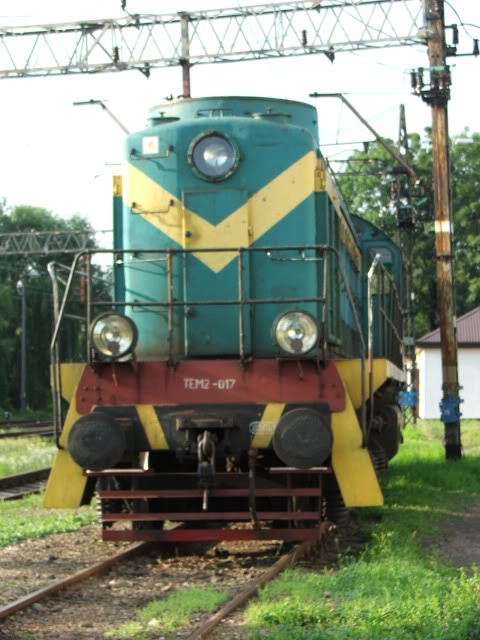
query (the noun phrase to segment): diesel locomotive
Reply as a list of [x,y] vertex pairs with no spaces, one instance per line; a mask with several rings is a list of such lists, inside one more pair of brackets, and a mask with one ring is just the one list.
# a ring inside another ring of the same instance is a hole
[[[56,325],[51,347],[53,403],[58,449],[46,490],[45,503],[47,507],[74,507],[90,502],[96,491],[106,540],[316,539],[322,517],[333,517],[342,509],[383,504],[378,475],[398,451],[401,435],[397,395],[404,383],[402,364],[402,267],[399,247],[374,225],[348,212],[319,148],[317,110],[308,104],[271,98],[217,97],[174,101],[150,109],[147,128],[126,139],[124,176],[114,178],[114,250],[89,249],[76,256],[61,296],[55,264],[49,267],[54,287]],[[62,324],[80,289],[87,328],[85,362],[64,362],[61,351]],[[111,294],[98,293],[97,280],[112,274]],[[182,522],[184,526],[171,528],[167,522]]]

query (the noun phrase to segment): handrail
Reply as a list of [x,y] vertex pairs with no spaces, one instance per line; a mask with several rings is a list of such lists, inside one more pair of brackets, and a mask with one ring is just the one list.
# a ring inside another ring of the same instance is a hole
[[[367,275],[367,301],[368,323],[368,361],[370,416],[367,433],[367,438],[372,427],[374,410],[373,381],[373,298],[372,285],[373,277],[377,272],[377,309],[378,313],[377,334],[378,350],[386,357],[393,360],[394,356],[393,351],[393,338],[396,337],[400,357],[402,353],[403,342],[394,320],[398,320],[396,311],[400,311],[400,319],[403,314],[397,289],[393,277],[384,269],[381,254],[377,253],[374,258]],[[385,278],[390,282],[390,309],[388,315],[386,311],[387,302],[386,297]],[[378,273],[380,273],[380,286],[378,286]],[[401,326],[401,322],[397,323]]]
[[[178,307],[239,305],[239,354],[242,364],[246,363],[245,343],[244,310],[247,305],[311,303],[323,304],[322,316],[323,326],[323,336],[319,336],[317,347],[319,353],[322,348],[325,362],[329,315],[327,311],[329,258],[337,261],[339,274],[349,301],[360,344],[361,372],[361,394],[362,402],[361,417],[362,447],[366,446],[367,427],[366,421],[365,374],[365,342],[363,337],[361,324],[343,265],[339,251],[333,247],[326,245],[291,245],[277,247],[255,247],[187,249],[180,248],[158,249],[86,249],[75,256],[65,288],[63,298],[59,309],[58,286],[53,265],[49,270],[55,292],[54,298],[55,310],[54,314],[55,326],[50,347],[52,366],[52,392],[54,400],[54,417],[57,445],[60,449],[61,408],[58,342],[60,326],[65,315],[65,308],[72,289],[73,276],[82,260],[82,274],[87,273],[87,307],[86,311],[87,321],[91,319],[91,310],[93,306],[107,306],[114,309],[122,307],[168,308],[169,362],[173,364],[174,349],[173,330],[173,308]],[[316,260],[324,260],[323,289],[322,296],[274,298],[253,298],[244,295],[244,254],[261,252],[269,255],[281,251],[299,251],[304,261],[309,262],[311,258],[305,258],[305,252],[312,251],[323,256]],[[127,255],[137,256],[142,253],[164,255],[167,263],[167,299],[154,301],[96,300],[92,299],[92,276],[91,259],[93,255],[111,254],[116,258]],[[236,253],[238,257],[238,298],[226,300],[175,300],[173,296],[173,260],[176,255],[183,255],[184,261],[187,255],[203,253],[222,253]],[[91,350],[89,340],[87,344],[88,362],[91,363]]]
[[54,303],[54,314],[56,318],[54,330],[50,346],[50,355],[52,366],[52,390],[54,418],[54,427],[56,444],[58,449],[64,449],[60,444],[61,426],[61,402],[58,345],[58,337],[60,326],[62,321],[76,268],[80,258],[85,252],[81,252],[75,256],[68,279],[60,309],[58,309],[58,285],[55,273],[54,264],[50,262],[48,271],[53,283],[54,293],[57,286],[57,299]]

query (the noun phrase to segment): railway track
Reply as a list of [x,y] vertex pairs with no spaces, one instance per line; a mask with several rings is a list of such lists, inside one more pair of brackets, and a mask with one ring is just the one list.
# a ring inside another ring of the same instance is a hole
[[[48,598],[93,576],[99,576],[119,565],[112,579],[108,577],[103,579],[103,586],[113,585],[119,581],[119,574],[122,570],[121,563],[136,556],[145,556],[156,549],[169,549],[163,556],[163,563],[175,563],[179,561],[178,554],[171,545],[147,542],[136,544],[92,565],[21,597],[0,608],[0,620],[4,621],[20,611],[25,611],[20,621],[23,626],[27,622],[25,616],[29,615],[34,619],[41,610],[42,628],[48,625],[48,610],[59,606],[57,599],[50,599],[51,604],[37,604]],[[307,556],[317,546],[317,542],[308,541],[294,547],[279,558],[271,549],[267,560],[263,556],[263,565],[267,567],[263,570],[255,565],[261,558],[255,555],[255,551],[239,552],[239,557],[249,556],[248,564],[256,573],[255,578],[241,581],[236,584],[246,584],[243,588],[232,589],[232,597],[219,611],[201,621],[197,618],[193,624],[196,628],[181,633],[182,637],[191,640],[199,640],[208,637],[220,623],[246,604],[249,600],[257,594],[258,589],[274,579],[279,573]],[[216,555],[218,545],[202,546],[201,554],[195,551],[183,558],[184,569],[191,573],[194,565],[202,562],[206,555],[205,550],[209,548],[209,554],[217,559],[211,561],[223,567],[227,561]],[[105,592],[101,584],[90,584],[82,588],[82,594],[76,596],[76,602],[84,602],[83,592],[91,593],[96,588],[101,592]],[[169,590],[168,575],[162,572],[162,582],[156,587],[161,592]],[[75,597],[67,592],[62,597],[60,606],[62,612],[66,611],[64,602]],[[211,580],[206,573],[203,577],[203,584],[208,584]],[[132,571],[130,562],[130,568],[126,565],[123,570],[128,576]],[[103,633],[99,628],[97,636],[93,631],[91,637],[103,637]],[[33,604],[38,608],[30,613],[26,612]],[[159,553],[150,553],[150,557],[159,558]],[[133,619],[135,615],[133,604],[130,612]],[[325,525],[319,535],[324,536],[326,529]],[[175,566],[171,566],[172,573],[176,573]],[[136,566],[141,560],[135,560]],[[179,582],[178,587],[185,583]]]
[[0,421],[0,438],[14,438],[34,436],[53,436],[54,431],[53,428],[52,419],[46,420],[16,420]]
[[146,551],[152,544],[142,542],[133,545],[115,554],[69,576],[28,594],[7,605],[0,608],[0,620],[7,618],[17,612],[25,609],[49,596],[57,593],[88,578],[108,571],[111,567],[120,562]]
[[40,492],[44,486],[50,472],[50,468],[43,468],[37,470],[25,472],[0,478],[0,500],[10,500],[19,499],[27,495]]

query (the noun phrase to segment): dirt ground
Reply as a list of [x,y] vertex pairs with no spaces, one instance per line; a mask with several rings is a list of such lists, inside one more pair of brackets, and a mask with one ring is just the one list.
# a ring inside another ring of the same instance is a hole
[[442,527],[439,535],[435,535],[435,538],[427,541],[427,545],[431,548],[444,560],[457,567],[471,568],[473,564],[480,567],[480,499],[473,502],[463,511],[451,513],[449,518]]
[[[210,552],[202,556],[151,554],[121,564],[103,576],[92,579],[32,607],[0,623],[0,640],[102,640],[108,626],[132,619],[132,611],[154,597],[160,597],[179,586],[207,584],[229,591],[232,596],[275,560],[266,544],[264,549],[252,555],[243,549],[223,549],[220,554]],[[26,541],[0,550],[0,606],[32,590],[81,568],[118,550],[122,545],[108,545],[98,542],[100,531],[98,525],[92,525],[72,534],[60,534],[37,540]],[[426,547],[456,567],[464,567],[468,570],[474,565],[480,566],[480,500],[475,500],[462,512],[452,513],[439,532],[424,540]],[[212,635],[212,640],[234,640],[245,637],[243,612],[239,611],[219,625]],[[320,569],[320,564],[335,564],[339,543],[335,535],[329,536],[320,557],[300,563],[313,570]],[[356,532],[356,539],[346,541],[349,548],[362,547],[365,541]],[[194,620],[194,625],[201,624],[203,615]]]

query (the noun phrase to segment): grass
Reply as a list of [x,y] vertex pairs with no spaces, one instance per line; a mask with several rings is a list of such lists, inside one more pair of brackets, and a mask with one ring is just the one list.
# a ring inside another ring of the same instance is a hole
[[188,625],[195,613],[212,611],[229,599],[229,594],[225,592],[219,592],[209,587],[192,587],[179,590],[165,598],[152,601],[143,608],[137,611],[136,619],[111,628],[105,632],[105,637],[121,640],[145,640],[159,637],[159,632],[163,635],[170,635]]
[[[48,510],[43,507],[43,495],[38,494],[12,501],[0,501],[0,547],[16,543],[24,539],[39,538],[54,533],[61,533],[75,530],[96,520],[95,507],[91,506],[81,508],[76,510],[64,509],[60,510],[54,509]],[[56,450],[55,444],[48,438],[32,436],[27,438],[6,438],[0,440],[0,477],[51,466]]]
[[0,502],[0,547],[16,543],[24,539],[39,538],[54,533],[61,533],[75,530],[96,520],[95,507],[91,506],[82,507],[76,510],[48,510],[43,507],[43,495],[32,495],[19,500]]
[[[247,608],[246,617],[252,639],[293,640],[471,640],[480,638],[480,578],[477,567],[468,572],[453,568],[426,550],[424,540],[440,531],[440,526],[449,513],[459,510],[473,498],[480,496],[480,460],[466,454],[461,461],[446,463],[442,443],[443,423],[420,421],[416,427],[408,427],[404,433],[406,442],[392,465],[384,487],[386,506],[381,510],[383,521],[373,529],[371,541],[359,558],[341,562],[338,570],[319,573],[294,570],[288,572],[262,590],[258,599]],[[465,453],[478,451],[480,447],[480,422],[466,421],[461,425]]]
[[32,436],[25,438],[4,438],[0,439],[0,477],[37,469],[51,465],[56,451],[55,443],[49,438]]

